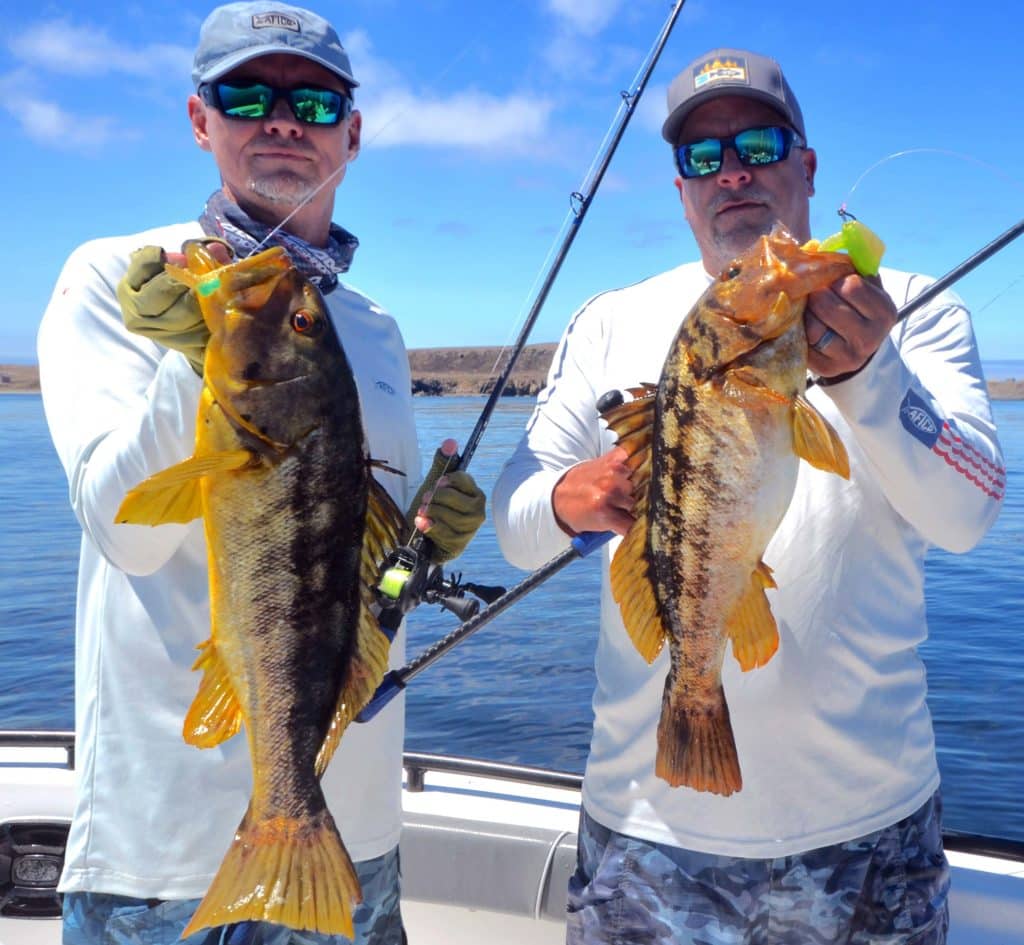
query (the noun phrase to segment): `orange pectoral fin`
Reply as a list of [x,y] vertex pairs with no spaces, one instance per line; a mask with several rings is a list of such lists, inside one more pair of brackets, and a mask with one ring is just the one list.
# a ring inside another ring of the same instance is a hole
[[653,663],[662,650],[667,636],[651,581],[645,551],[647,524],[647,502],[645,497],[634,509],[635,521],[617,550],[612,561],[610,573],[612,594],[619,606],[624,625],[636,649],[648,664]]
[[777,625],[764,592],[765,588],[776,586],[770,569],[762,560],[752,573],[748,589],[729,616],[728,631],[732,639],[733,653],[744,672],[765,665],[779,648],[779,637]]
[[194,670],[202,670],[203,674],[197,694],[185,718],[183,726],[183,737],[186,742],[200,748],[212,748],[233,736],[240,730],[243,719],[242,711],[235,691],[213,639],[199,645],[200,654],[193,666]]
[[187,523],[202,515],[200,481],[204,476],[241,468],[253,461],[254,455],[248,450],[231,450],[200,456],[195,456],[153,475],[127,492],[115,517],[116,523],[148,524],[153,526],[165,523]]
[[824,471],[833,472],[846,479],[850,478],[849,458],[845,447],[835,430],[804,396],[799,396],[794,400],[793,421],[793,436],[794,452],[813,466]]
[[769,405],[789,405],[790,397],[766,385],[757,377],[756,373],[748,368],[732,368],[725,372],[721,382],[725,394],[732,400],[749,409],[756,409]]

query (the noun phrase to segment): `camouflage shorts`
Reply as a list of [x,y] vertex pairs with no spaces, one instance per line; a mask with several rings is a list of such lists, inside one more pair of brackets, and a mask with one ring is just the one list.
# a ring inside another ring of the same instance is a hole
[[[275,924],[243,922],[235,926],[200,931],[180,941],[180,935],[199,904],[199,899],[172,901],[143,900],[101,893],[73,892],[63,896],[63,945],[178,945],[179,941],[184,945],[353,945],[347,937],[295,931]],[[363,901],[354,911],[355,945],[404,945],[406,940],[400,913],[400,868],[397,848],[382,856],[355,864],[363,892]]]
[[949,871],[941,839],[941,801],[937,793],[920,810],[893,826],[852,841],[777,859],[746,859],[696,853],[636,839],[606,829],[583,812],[580,824],[577,868],[569,883],[567,945],[812,945],[828,943],[847,945],[944,945],[948,926]]

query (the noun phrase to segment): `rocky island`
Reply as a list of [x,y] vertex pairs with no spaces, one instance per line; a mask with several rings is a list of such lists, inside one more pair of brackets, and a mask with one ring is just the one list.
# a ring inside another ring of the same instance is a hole
[[[447,347],[410,349],[409,356],[413,394],[426,396],[451,395],[484,395],[490,393],[496,379],[508,362],[510,348],[490,347]],[[555,343],[540,343],[526,346],[518,359],[504,391],[506,396],[535,396],[544,386],[548,369],[556,347]],[[39,374],[37,365],[0,364],[0,393],[39,393]],[[989,396],[994,400],[1024,400],[1024,377],[988,381]]]

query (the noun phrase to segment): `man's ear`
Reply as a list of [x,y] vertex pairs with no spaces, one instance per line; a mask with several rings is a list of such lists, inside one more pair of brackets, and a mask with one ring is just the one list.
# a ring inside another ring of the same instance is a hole
[[207,112],[205,104],[196,94],[189,96],[187,105],[189,118],[195,141],[202,150],[212,151],[207,128]]
[[817,165],[816,154],[815,150],[811,148],[806,148],[801,151],[800,155],[804,170],[808,197],[813,196],[815,192],[814,183]]
[[355,160],[360,151],[361,141],[361,113],[357,110],[353,110],[348,120],[349,150],[349,161]]

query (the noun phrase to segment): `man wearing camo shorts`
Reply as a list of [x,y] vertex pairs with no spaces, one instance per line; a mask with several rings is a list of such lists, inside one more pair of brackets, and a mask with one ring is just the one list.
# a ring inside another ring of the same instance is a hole
[[[978,542],[999,514],[1006,478],[968,313],[956,295],[944,293],[900,323],[896,311],[930,282],[924,277],[883,269],[880,278],[851,275],[810,296],[805,317],[809,368],[820,379],[807,396],[838,432],[850,456],[851,480],[801,465],[793,501],[764,555],[778,585],[767,593],[780,635],[779,649],[766,665],[745,674],[727,652],[722,677],[742,771],[742,789],[727,796],[672,786],[655,775],[657,730],[668,663],[668,648],[649,666],[630,641],[608,586],[608,566],[618,541],[606,545],[592,740],[584,780],[577,869],[569,885],[568,943],[642,945],[941,945],[947,936],[949,872],[942,845],[939,776],[919,644],[925,639],[924,554],[930,545],[961,553]],[[702,258],[634,285],[598,295],[580,309],[565,332],[527,431],[496,485],[492,507],[501,548],[514,565],[536,569],[582,532],[628,532],[634,500],[624,452],[597,416],[600,395],[657,379],[682,317],[732,260],[780,220],[801,242],[810,238],[809,207],[817,164],[795,96],[775,61],[745,50],[717,49],[694,61],[670,85],[663,135],[675,152],[677,189]]]

